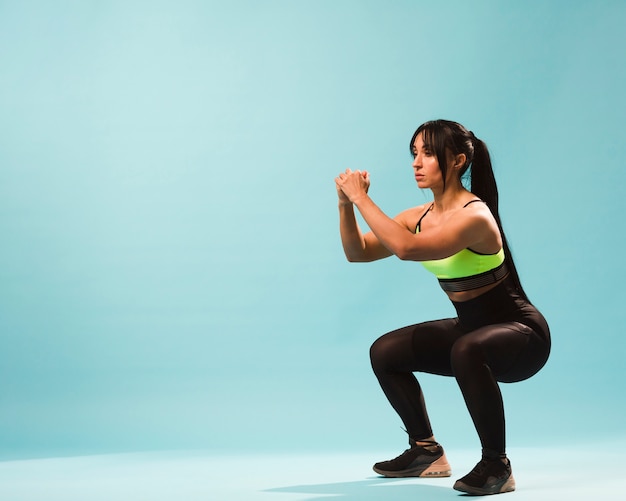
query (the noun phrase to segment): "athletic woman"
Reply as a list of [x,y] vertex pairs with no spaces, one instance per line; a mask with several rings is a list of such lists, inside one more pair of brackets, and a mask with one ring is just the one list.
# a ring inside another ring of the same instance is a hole
[[[393,460],[376,463],[373,470],[386,477],[449,477],[451,470],[442,447],[435,439],[427,413],[421,388],[414,373],[421,372],[454,377],[460,388],[482,445],[482,458],[472,471],[455,482],[454,489],[473,495],[495,494],[514,491],[515,483],[505,449],[505,422],[502,398],[498,383],[522,381],[537,373],[547,361],[550,349],[549,328],[543,316],[529,301],[522,287],[503,232],[498,211],[498,193],[486,144],[460,124],[445,120],[436,120],[420,125],[410,142],[415,180],[419,188],[432,190],[433,201],[407,210],[390,219],[369,197],[370,178],[368,172],[347,170],[335,179],[339,202],[341,241],[349,262],[370,262],[394,255],[403,260],[417,261],[434,274],[455,308],[457,317],[403,327],[382,336],[371,346],[371,364],[383,391],[404,424],[409,437],[410,448]],[[371,230],[364,235],[356,222],[354,207],[358,210]],[[465,189],[462,179],[471,179],[470,189]]]

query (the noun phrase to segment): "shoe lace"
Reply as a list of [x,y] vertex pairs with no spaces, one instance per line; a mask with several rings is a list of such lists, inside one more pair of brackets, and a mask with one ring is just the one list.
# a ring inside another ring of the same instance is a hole
[[414,447],[418,447],[416,446],[415,446],[407,449],[391,461],[399,460],[398,459],[402,458],[413,450]]
[[429,445],[427,446],[416,444],[412,444],[410,448],[407,449],[394,459],[398,459],[408,454],[415,454],[415,449],[421,449],[425,453],[434,453],[430,448],[439,446],[438,442],[432,441],[428,441]]
[[472,473],[474,473],[479,476],[481,476],[484,474],[489,463],[486,459],[481,459],[481,461],[473,468]]
[[481,477],[486,473],[488,467],[496,461],[501,462],[505,469],[508,468],[509,463],[507,458],[506,462],[503,462],[499,459],[494,460],[492,459],[486,459],[484,458],[479,461],[474,468],[471,473],[476,476]]

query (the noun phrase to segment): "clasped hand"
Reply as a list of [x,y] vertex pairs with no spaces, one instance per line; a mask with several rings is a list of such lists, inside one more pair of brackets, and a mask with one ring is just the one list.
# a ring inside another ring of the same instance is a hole
[[340,201],[347,203],[353,203],[360,197],[368,193],[370,182],[369,174],[367,171],[363,171],[346,169],[344,173],[339,174],[335,179],[337,191]]

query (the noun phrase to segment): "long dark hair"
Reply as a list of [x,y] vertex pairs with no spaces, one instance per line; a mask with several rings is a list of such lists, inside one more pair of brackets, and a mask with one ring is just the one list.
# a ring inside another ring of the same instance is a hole
[[461,124],[446,120],[433,120],[420,125],[411,138],[410,149],[413,154],[415,140],[421,132],[424,144],[435,154],[444,180],[444,190],[447,171],[447,164],[448,154],[456,155],[463,154],[467,157],[459,175],[463,181],[469,179],[471,192],[485,202],[496,220],[502,238],[506,264],[509,270],[509,276],[518,292],[524,299],[529,300],[523,288],[506,238],[503,230],[498,208],[498,191],[492,167],[490,156],[486,144]]

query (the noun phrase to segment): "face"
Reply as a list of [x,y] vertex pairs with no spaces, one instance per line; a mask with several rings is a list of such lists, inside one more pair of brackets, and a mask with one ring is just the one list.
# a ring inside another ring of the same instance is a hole
[[419,133],[416,138],[413,145],[413,150],[414,160],[412,164],[416,181],[419,188],[435,188],[439,187],[443,188],[443,178],[436,155],[423,141],[423,134]]

